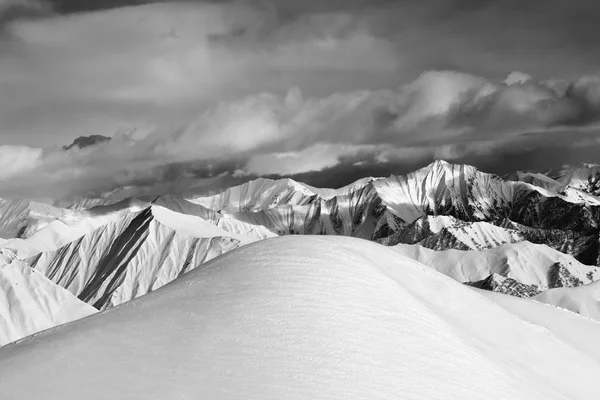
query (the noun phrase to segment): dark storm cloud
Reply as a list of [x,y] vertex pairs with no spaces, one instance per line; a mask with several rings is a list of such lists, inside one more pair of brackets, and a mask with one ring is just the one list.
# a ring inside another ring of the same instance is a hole
[[65,14],[83,12],[95,11],[116,8],[134,5],[138,5],[155,2],[151,0],[77,0],[47,0],[58,13]]
[[0,0],[0,40],[6,34],[5,29],[11,22],[22,19],[37,18],[50,15],[53,10],[50,3],[49,3],[44,0]]

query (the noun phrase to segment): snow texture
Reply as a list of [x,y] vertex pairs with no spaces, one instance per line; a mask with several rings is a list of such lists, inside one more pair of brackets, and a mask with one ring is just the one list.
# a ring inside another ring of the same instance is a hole
[[261,241],[239,248],[186,275],[159,290],[104,313],[47,331],[0,349],[0,385],[3,399],[95,400],[102,399],[314,399],[412,399],[596,400],[600,367],[599,343],[600,324],[538,303],[506,296],[492,299],[380,244],[346,237],[291,236]]
[[15,255],[5,250],[0,250],[0,346],[37,332],[93,314],[96,310],[91,306],[79,300],[66,290],[48,280],[44,276],[16,258]]

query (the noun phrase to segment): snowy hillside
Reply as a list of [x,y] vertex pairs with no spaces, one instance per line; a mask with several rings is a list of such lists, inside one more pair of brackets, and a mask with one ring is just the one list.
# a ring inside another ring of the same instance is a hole
[[544,245],[538,245],[524,241],[518,243],[506,244],[486,250],[478,251],[449,250],[441,251],[436,251],[417,245],[407,245],[401,244],[391,247],[394,251],[423,263],[452,278],[459,282],[477,282],[485,279],[494,274],[502,277],[509,278],[528,286],[535,286],[540,291],[550,288],[580,286],[600,279],[600,268],[581,264],[573,258]]
[[199,398],[222,399],[461,399],[596,400],[600,361],[597,339],[600,335],[600,324],[540,304],[510,297],[491,299],[381,245],[353,238],[296,236],[265,240],[237,249],[153,293],[101,314],[44,332],[0,349],[0,373],[3,399],[184,399]]
[[93,307],[79,300],[66,290],[48,280],[41,274],[23,262],[17,259],[15,255],[5,250],[0,250],[0,346],[42,330],[85,317],[97,311]]

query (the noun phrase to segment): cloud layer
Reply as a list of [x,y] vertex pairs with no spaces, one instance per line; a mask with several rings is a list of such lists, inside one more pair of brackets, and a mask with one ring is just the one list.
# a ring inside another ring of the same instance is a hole
[[4,146],[0,148],[9,164],[0,177],[5,191],[22,190],[25,185],[45,193],[50,188],[66,194],[76,188],[80,191],[106,191],[129,185],[152,185],[167,178],[206,177],[202,172],[212,169],[235,171],[237,176],[274,175],[293,175],[330,169],[344,163],[415,164],[437,158],[460,162],[475,157],[487,157],[514,151],[525,144],[532,149],[552,149],[554,143],[574,149],[599,137],[596,124],[600,115],[600,77],[585,76],[568,83],[565,90],[557,90],[551,84],[528,79],[508,84],[454,71],[428,71],[414,81],[393,89],[341,92],[323,97],[305,97],[297,87],[282,95],[261,93],[214,106],[184,124],[158,130],[119,132],[111,142],[84,149],[44,150],[39,148]]
[[[61,10],[83,11],[66,1],[0,0],[0,87],[0,196],[60,196],[105,192],[127,185],[145,192],[186,188],[193,181],[202,183],[222,174],[245,179],[257,175],[283,175],[312,174],[337,170],[395,172],[440,158],[458,162],[476,162],[496,171],[505,163],[533,167],[523,157],[541,164],[564,162],[600,162],[591,150],[599,148],[597,123],[600,115],[600,75],[595,71],[600,59],[593,50],[595,41],[585,33],[595,25],[596,3],[578,0],[574,9],[561,0],[547,2],[544,20],[534,3],[451,0],[409,1],[359,0],[329,1],[303,0],[162,2],[114,8],[118,1],[105,2],[106,10],[63,15]],[[113,141],[92,148],[64,151],[61,146],[81,135],[112,135]],[[578,27],[568,22],[570,17],[579,18]]]

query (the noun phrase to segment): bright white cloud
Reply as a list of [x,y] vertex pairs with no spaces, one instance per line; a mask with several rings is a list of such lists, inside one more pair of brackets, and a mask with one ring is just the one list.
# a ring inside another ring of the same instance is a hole
[[31,148],[26,146],[17,146],[5,145],[0,147],[0,181],[6,180],[15,176],[34,170],[40,164],[42,153],[42,149]]
[[324,143],[320,143],[303,149],[299,151],[270,153],[266,154],[259,154],[250,156],[245,168],[246,174],[263,175],[291,175],[324,170],[338,165],[343,158],[353,158],[363,154],[370,155],[381,150],[381,146],[363,145],[344,145]]
[[545,132],[552,132],[552,127],[565,123],[572,124],[599,113],[595,95],[597,80],[591,77],[577,80],[565,95],[532,80],[509,86],[480,77],[449,71],[431,71],[423,74],[413,82],[394,89],[341,92],[322,97],[305,96],[299,89],[293,89],[284,95],[262,93],[218,104],[190,121],[159,130],[126,132],[115,136],[112,142],[103,146],[74,152],[27,153],[34,163],[15,162],[11,175],[32,187],[51,186],[55,188],[68,186],[107,190],[115,186],[165,179],[165,170],[182,174],[182,165],[200,162],[231,165],[231,171],[238,170],[236,174],[295,174],[322,170],[336,166],[344,159],[354,162],[373,160],[377,162],[416,162],[421,159],[436,158],[459,160],[474,154],[491,154],[498,143],[505,147],[525,133],[536,130],[535,140],[543,144]]
[[520,84],[521,84],[533,79],[529,74],[519,71],[512,71],[504,81],[503,83],[507,85]]

